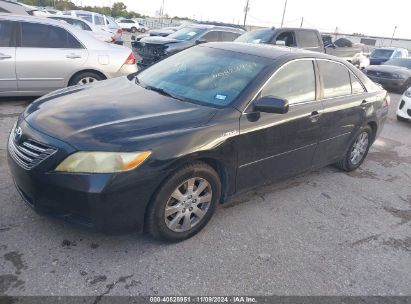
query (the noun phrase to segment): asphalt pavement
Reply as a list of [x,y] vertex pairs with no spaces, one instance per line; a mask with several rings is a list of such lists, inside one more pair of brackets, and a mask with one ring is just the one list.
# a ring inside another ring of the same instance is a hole
[[0,295],[265,295],[411,295],[411,123],[396,122],[395,112],[400,96],[393,93],[389,119],[380,137],[373,146],[367,159],[360,169],[351,173],[342,172],[332,166],[282,182],[258,189],[236,198],[230,204],[221,206],[206,228],[193,238],[179,244],[166,244],[152,240],[149,236],[136,234],[110,236],[83,229],[61,221],[38,215],[25,205],[15,189],[6,162],[6,146],[9,129],[30,101],[18,99],[0,101]]

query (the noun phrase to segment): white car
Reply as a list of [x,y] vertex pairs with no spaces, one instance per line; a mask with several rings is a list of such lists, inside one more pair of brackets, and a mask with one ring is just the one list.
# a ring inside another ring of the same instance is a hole
[[119,26],[124,30],[131,31],[129,32],[135,33],[138,31],[140,31],[140,27],[139,22],[131,19],[125,19],[121,18],[116,21]]
[[411,86],[403,95],[398,107],[397,112],[397,119],[400,121],[411,121]]
[[101,80],[128,75],[137,72],[136,60],[131,49],[127,47],[102,42],[86,32],[64,22],[50,19],[27,16],[20,16],[0,13],[0,96],[40,96],[55,90],[69,86],[86,84]]
[[57,16],[53,15],[55,16],[49,16],[48,18],[55,20],[60,20],[72,25],[91,34],[98,39],[105,42],[112,42],[116,39],[112,33],[105,30],[99,27],[94,26],[94,25],[83,19],[78,18],[69,16]]

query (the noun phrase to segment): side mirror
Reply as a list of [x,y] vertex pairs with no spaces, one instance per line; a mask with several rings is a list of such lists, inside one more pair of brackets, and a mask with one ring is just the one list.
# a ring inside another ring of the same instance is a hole
[[275,45],[282,46],[286,46],[286,45],[285,41],[281,40],[276,40],[275,43]]
[[287,113],[289,110],[289,104],[287,100],[278,98],[273,96],[267,96],[259,99],[254,102],[253,106],[253,110],[257,112],[283,114]]
[[206,43],[208,42],[204,39],[200,39],[202,38],[199,39],[195,41],[197,42],[194,43],[198,44],[196,45]]

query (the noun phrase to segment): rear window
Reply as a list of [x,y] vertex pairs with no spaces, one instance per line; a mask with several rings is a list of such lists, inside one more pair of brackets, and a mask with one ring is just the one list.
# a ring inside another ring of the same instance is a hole
[[380,58],[387,59],[391,58],[391,54],[392,55],[394,51],[393,50],[381,49],[376,49],[371,53],[371,57],[374,58]]
[[12,22],[6,21],[0,21],[0,47],[10,47],[12,43],[12,38],[13,26]]
[[21,25],[22,27],[22,36],[21,47],[36,48],[80,48],[82,47],[78,40],[69,33],[64,29],[59,27],[49,25],[23,22]]
[[305,48],[315,47],[319,47],[320,44],[319,43],[318,35],[313,31],[300,31],[302,32],[298,32],[299,41],[300,45],[298,46]]
[[348,69],[341,64],[334,62],[320,60],[318,63],[323,81],[324,89],[324,98],[330,98],[342,96],[351,95],[351,82],[349,73]]

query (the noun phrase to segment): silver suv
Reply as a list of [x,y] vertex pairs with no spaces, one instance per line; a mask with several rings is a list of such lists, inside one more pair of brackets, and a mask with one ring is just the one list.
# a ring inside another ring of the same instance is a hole
[[39,96],[54,90],[72,85],[85,84],[96,81],[130,74],[137,71],[136,60],[130,48],[106,43],[97,39],[91,35],[68,24],[50,19],[27,16],[17,16],[0,14],[0,96]]

